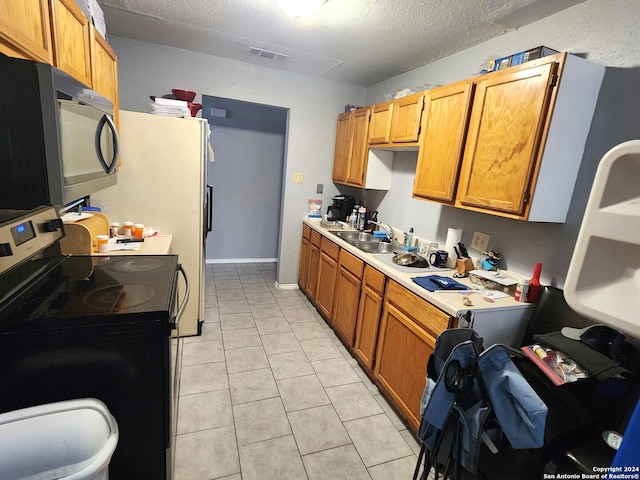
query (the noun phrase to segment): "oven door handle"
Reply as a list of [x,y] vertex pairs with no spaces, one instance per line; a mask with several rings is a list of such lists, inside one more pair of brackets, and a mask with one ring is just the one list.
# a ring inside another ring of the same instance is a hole
[[182,275],[185,281],[185,285],[186,285],[184,298],[179,308],[175,318],[174,328],[177,330],[179,322],[186,308],[190,293],[190,286],[188,278],[186,273],[182,265],[178,263],[178,270]]

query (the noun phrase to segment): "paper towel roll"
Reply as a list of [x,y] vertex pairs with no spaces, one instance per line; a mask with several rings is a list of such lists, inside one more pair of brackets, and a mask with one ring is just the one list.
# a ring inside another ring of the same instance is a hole
[[451,227],[448,229],[445,246],[445,249],[448,253],[448,259],[447,266],[450,268],[454,268],[456,264],[457,257],[454,248],[461,241],[462,235],[462,229],[458,228]]

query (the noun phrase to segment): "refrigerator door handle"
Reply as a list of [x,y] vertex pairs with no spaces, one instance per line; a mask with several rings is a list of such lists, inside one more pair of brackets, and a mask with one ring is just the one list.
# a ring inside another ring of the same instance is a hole
[[208,194],[207,209],[207,232],[212,232],[213,216],[213,185],[207,185]]

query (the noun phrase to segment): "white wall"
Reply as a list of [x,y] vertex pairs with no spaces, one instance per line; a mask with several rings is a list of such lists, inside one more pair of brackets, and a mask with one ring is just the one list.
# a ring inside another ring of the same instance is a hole
[[430,202],[412,199],[411,194],[416,162],[416,154],[404,153],[395,157],[391,188],[377,206],[380,219],[404,230],[414,226],[416,235],[444,243],[448,226],[464,228],[463,241],[469,244],[474,230],[491,234],[489,248],[504,253],[508,269],[530,276],[536,261],[543,264],[542,282],[563,286],[597,164],[608,149],[623,141],[640,137],[640,103],[637,98],[640,75],[640,6],[636,0],[590,0],[553,16],[427,65],[367,88],[367,105],[383,101],[385,93],[426,84],[445,84],[471,77],[486,58],[506,55],[541,45],[586,56],[588,60],[608,66],[606,74],[577,182],[567,222],[561,225],[520,222],[443,206]]
[[[326,206],[337,191],[331,181],[336,119],[346,104],[363,104],[365,92],[363,88],[285,72],[207,55],[109,35],[109,41],[118,56],[120,109],[149,112],[149,96],[170,93],[172,88],[182,88],[198,92],[195,102],[201,102],[201,94],[205,94],[281,107],[290,109],[285,170],[278,282],[282,284],[296,284],[302,218],[308,211],[307,198],[316,198],[316,183],[324,184],[324,194],[320,196]],[[294,184],[291,181],[293,172],[304,172],[304,184]]]

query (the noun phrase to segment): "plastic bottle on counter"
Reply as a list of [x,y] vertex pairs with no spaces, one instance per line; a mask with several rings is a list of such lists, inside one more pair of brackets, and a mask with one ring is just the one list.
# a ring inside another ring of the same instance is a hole
[[411,227],[408,234],[406,234],[405,239],[405,246],[407,247],[411,247],[413,243],[413,231],[414,231],[413,227]]
[[352,214],[351,212],[350,221],[350,226],[353,228],[357,228],[357,218],[358,220],[357,208],[354,208]]
[[366,217],[366,207],[364,206],[360,206],[358,210],[357,229],[361,231],[365,229]]
[[514,300],[521,302],[526,302],[529,288],[530,281],[526,279],[518,282],[515,291],[514,296]]
[[529,283],[529,289],[526,301],[529,303],[537,303],[539,299],[541,292],[541,286],[539,281],[542,267],[541,263],[536,263],[532,277]]
[[131,237],[133,234],[134,223],[130,221],[127,221],[123,222],[123,235],[126,237]]
[[114,238],[118,236],[120,225],[118,222],[112,222],[110,223],[110,227],[109,234],[110,238]]

